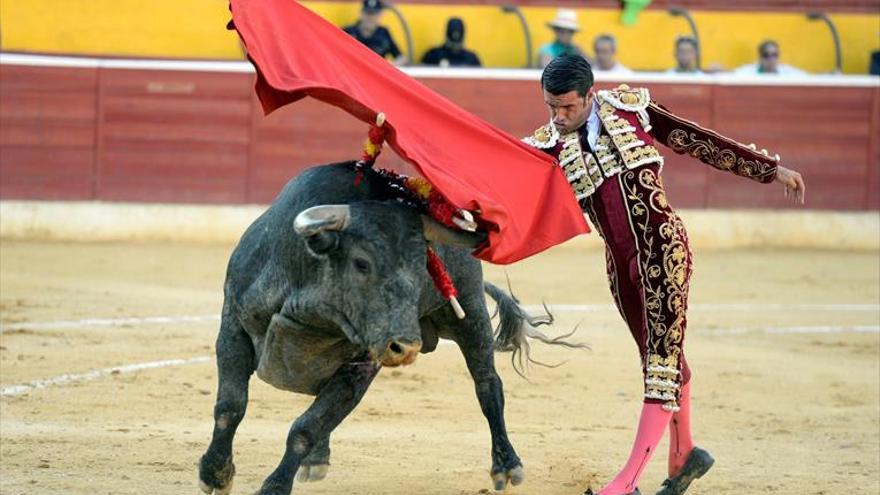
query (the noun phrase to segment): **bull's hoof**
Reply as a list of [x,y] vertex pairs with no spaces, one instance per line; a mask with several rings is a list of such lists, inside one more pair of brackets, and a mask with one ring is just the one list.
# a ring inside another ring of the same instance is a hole
[[313,465],[305,465],[301,466],[297,474],[297,481],[302,482],[315,482],[323,480],[327,475],[329,468],[329,464],[315,464]]
[[228,495],[232,489],[235,472],[235,466],[231,458],[220,468],[213,468],[205,464],[205,458],[200,459],[199,480],[199,486],[202,492],[208,495]]
[[199,479],[199,486],[202,492],[208,495],[226,495],[230,494],[233,486],[233,481],[230,479],[227,485],[221,488],[215,488],[211,487],[203,481]]
[[520,485],[524,480],[524,471],[522,466],[517,466],[508,470],[499,472],[492,474],[493,485],[496,491],[503,491],[509,483],[514,486]]

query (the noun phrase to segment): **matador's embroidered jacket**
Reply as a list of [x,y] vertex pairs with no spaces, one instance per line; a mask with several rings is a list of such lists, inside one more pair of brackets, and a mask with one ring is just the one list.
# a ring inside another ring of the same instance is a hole
[[532,136],[522,139],[525,143],[556,156],[570,183],[576,198],[580,201],[592,194],[605,180],[625,170],[631,170],[647,164],[662,166],[664,160],[655,146],[658,141],[680,154],[688,154],[720,170],[726,171],[764,183],[773,182],[779,156],[770,157],[766,150],[758,152],[754,145],[747,146],[677,116],[650,99],[648,90],[644,88],[630,88],[622,84],[618,89],[597,91],[587,126],[586,150],[579,131],[560,135],[552,122],[536,130]]

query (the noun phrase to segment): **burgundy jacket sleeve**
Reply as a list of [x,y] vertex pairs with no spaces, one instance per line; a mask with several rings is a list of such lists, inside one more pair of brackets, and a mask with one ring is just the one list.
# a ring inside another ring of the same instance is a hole
[[646,109],[652,126],[651,133],[657,140],[679,154],[687,154],[722,171],[726,171],[763,183],[770,183],[775,179],[778,157],[770,157],[765,151],[759,152],[754,149],[754,144],[750,147],[679,117],[652,101]]

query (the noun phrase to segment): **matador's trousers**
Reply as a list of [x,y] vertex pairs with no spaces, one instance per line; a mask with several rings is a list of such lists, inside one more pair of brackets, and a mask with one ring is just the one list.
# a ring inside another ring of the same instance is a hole
[[692,255],[683,223],[666,200],[665,193],[657,166],[645,166],[622,172],[606,180],[593,194],[582,201],[583,207],[606,244],[607,269],[612,295],[637,344],[641,356],[645,386],[644,391],[645,402],[663,404],[664,409],[677,411],[681,386],[690,380],[690,372],[684,354],[687,300],[692,267]]

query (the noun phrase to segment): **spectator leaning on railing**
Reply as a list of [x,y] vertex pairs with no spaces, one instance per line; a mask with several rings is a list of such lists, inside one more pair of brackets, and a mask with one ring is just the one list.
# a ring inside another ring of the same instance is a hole
[[595,58],[593,67],[594,73],[619,74],[631,74],[634,72],[617,61],[616,56],[617,43],[615,38],[609,34],[601,34],[594,39],[593,45]]
[[375,52],[386,59],[390,56],[395,65],[403,65],[407,64],[407,58],[403,55],[387,29],[379,24],[384,6],[380,0],[364,0],[358,22],[355,24],[344,28],[344,31]]
[[580,48],[574,44],[573,39],[576,33],[581,29],[577,19],[577,15],[576,11],[569,9],[558,9],[556,18],[547,23],[547,26],[553,30],[555,38],[553,42],[543,45],[538,52],[539,67],[543,68],[552,60],[557,57],[564,55],[580,55],[585,56]]
[[667,70],[667,73],[674,74],[703,74],[698,65],[698,44],[695,38],[688,36],[679,36],[675,42],[675,49],[676,67]]
[[422,60],[422,64],[427,65],[437,65],[442,67],[455,66],[463,66],[480,67],[481,63],[478,57],[474,52],[467,50],[464,46],[465,27],[463,21],[459,18],[454,17],[449,19],[446,30],[446,39],[443,45],[430,49],[424,56]]
[[768,40],[761,43],[758,48],[759,59],[757,63],[744,65],[736,69],[734,73],[738,75],[805,75],[805,72],[792,66],[780,63],[780,51],[778,43],[773,40]]

